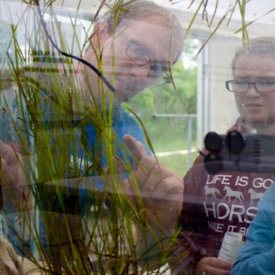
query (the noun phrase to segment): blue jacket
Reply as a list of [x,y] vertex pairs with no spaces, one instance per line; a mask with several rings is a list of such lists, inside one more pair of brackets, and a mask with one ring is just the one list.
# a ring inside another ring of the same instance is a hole
[[275,274],[275,183],[273,183],[270,188],[266,192],[263,197],[260,201],[258,205],[258,211],[256,216],[250,225],[247,235],[247,239],[238,256],[237,260],[234,265],[231,272],[232,275],[262,275]]

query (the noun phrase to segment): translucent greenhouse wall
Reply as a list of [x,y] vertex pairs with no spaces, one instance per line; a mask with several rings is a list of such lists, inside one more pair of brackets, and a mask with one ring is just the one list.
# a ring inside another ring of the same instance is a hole
[[[226,231],[234,230],[244,236],[257,211],[257,204],[261,196],[275,178],[271,168],[273,164],[272,141],[272,96],[261,104],[269,107],[271,115],[264,122],[244,124],[246,113],[241,111],[243,106],[235,89],[241,79],[246,91],[252,88],[271,94],[275,73],[267,76],[264,64],[260,73],[237,78],[232,67],[236,49],[247,46],[253,39],[263,37],[274,38],[274,8],[271,1],[177,1],[159,0],[153,1],[170,13],[169,19],[176,27],[167,29],[166,22],[158,22],[158,15],[136,18],[134,23],[118,20],[134,2],[137,15],[144,0],[124,1],[15,1],[1,0],[0,5],[0,77],[0,128],[1,238],[2,256],[7,246],[12,246],[13,257],[2,259],[5,275],[11,269],[19,274],[34,270],[44,274],[174,274],[180,265],[181,272],[190,272],[192,253],[189,241],[202,245],[201,239],[206,239],[205,256],[219,257],[208,240],[213,232],[219,235],[213,239],[220,246]],[[265,136],[251,136],[260,148],[232,153],[224,140],[231,126],[246,135],[261,134]],[[202,221],[207,223],[208,229],[202,233],[184,226],[185,209],[188,216],[199,217],[203,213]],[[204,137],[210,131],[222,135],[204,151]],[[214,160],[219,162],[214,174],[205,169],[205,159]],[[108,29],[103,23],[111,17],[115,24]],[[140,143],[122,138],[126,133],[136,138]],[[262,148],[269,150],[267,164]],[[193,188],[200,194],[184,194]],[[258,197],[252,197],[252,191],[258,191]],[[249,161],[243,167],[239,160]],[[257,113],[256,107],[252,105],[253,113]],[[253,186],[244,191],[241,187]],[[203,208],[199,214],[194,210]],[[251,153],[254,161],[251,165]],[[208,154],[213,149],[213,156]]]

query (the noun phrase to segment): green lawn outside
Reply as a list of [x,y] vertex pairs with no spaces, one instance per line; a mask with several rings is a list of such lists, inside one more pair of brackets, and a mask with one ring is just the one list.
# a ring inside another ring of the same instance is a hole
[[[142,119],[142,122],[148,134],[153,147],[159,161],[164,164],[179,175],[183,176],[192,163],[197,154],[196,131],[196,121],[194,118],[192,125],[192,139],[188,141],[188,136],[190,136],[189,130],[190,130],[187,126],[187,118],[157,118],[147,117]],[[188,153],[184,153],[184,151],[193,151],[190,156]]]

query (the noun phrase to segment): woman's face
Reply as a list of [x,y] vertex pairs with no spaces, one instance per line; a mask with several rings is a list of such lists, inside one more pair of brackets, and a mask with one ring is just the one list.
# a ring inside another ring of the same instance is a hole
[[[235,98],[238,110],[240,114],[245,121],[250,124],[256,128],[260,127],[261,128],[275,123],[275,90],[271,92],[266,92],[264,93],[255,89],[255,85],[250,84],[249,89],[245,92],[235,93]],[[239,80],[244,80],[253,83],[257,81],[275,81],[275,59],[269,57],[253,55],[241,56],[236,62],[234,74],[234,79]]]

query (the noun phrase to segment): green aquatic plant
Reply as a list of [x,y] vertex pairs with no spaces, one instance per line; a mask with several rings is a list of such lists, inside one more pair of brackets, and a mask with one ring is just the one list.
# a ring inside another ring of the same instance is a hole
[[[119,140],[111,126],[115,111],[112,104],[112,96],[107,106],[105,102],[106,87],[102,84],[102,97],[99,105],[90,89],[90,102],[85,101],[79,92],[79,84],[73,68],[73,60],[57,51],[50,42],[36,7],[30,5],[19,23],[27,26],[32,19],[35,23],[32,29],[25,29],[25,49],[29,49],[26,55],[17,39],[18,26],[11,25],[12,38],[10,42],[14,48],[14,53],[8,55],[8,67],[1,71],[2,95],[7,104],[7,111],[16,140],[21,148],[12,147],[15,151],[19,150],[22,155],[20,162],[25,178],[21,188],[26,189],[23,198],[18,198],[10,185],[3,189],[4,198],[8,196],[19,221],[14,224],[7,214],[6,224],[14,231],[16,240],[23,248],[24,254],[45,274],[140,274],[155,267],[158,263],[165,264],[168,258],[167,245],[163,244],[166,236],[157,222],[153,229],[140,209],[144,208],[142,198],[135,177],[131,175],[132,167],[128,158],[129,152]],[[80,51],[82,46],[72,20],[73,44],[69,45],[62,33],[55,13],[50,9],[52,2],[44,3],[42,15],[50,14],[51,18],[47,24],[48,35],[54,36],[62,52],[69,53],[71,48],[76,47]],[[121,150],[125,160],[121,168],[124,174],[130,175],[131,183],[136,193],[135,203],[129,200],[120,184],[122,179],[118,176],[117,163],[122,161],[115,157],[120,153],[116,150]],[[86,124],[92,125],[96,132],[96,141],[92,149],[89,145],[84,133]],[[13,101],[17,112],[14,116],[6,99],[7,91],[11,87],[15,90]],[[126,5],[116,0],[114,12],[119,12]],[[105,155],[105,164],[102,163],[102,155]],[[107,211],[106,203],[112,205]],[[80,192],[85,193],[80,201]],[[137,240],[137,226],[140,232]],[[98,68],[102,67],[99,58]],[[79,151],[83,152],[80,159]],[[170,240],[165,240],[169,244]]]

